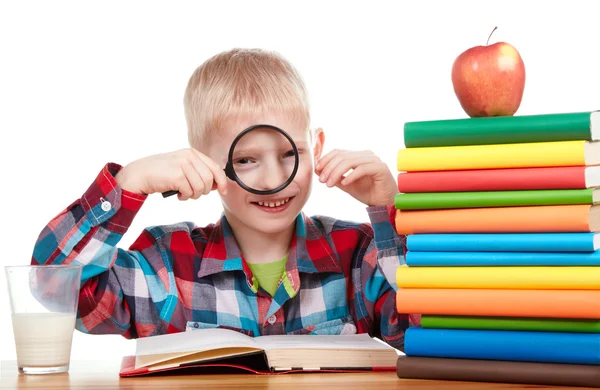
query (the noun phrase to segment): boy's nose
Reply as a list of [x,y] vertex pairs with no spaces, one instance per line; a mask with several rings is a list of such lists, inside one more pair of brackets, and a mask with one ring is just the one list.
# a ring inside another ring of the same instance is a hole
[[278,187],[284,183],[288,179],[289,175],[286,174],[286,170],[284,166],[278,162],[266,164],[265,169],[260,176],[260,190],[270,190]]

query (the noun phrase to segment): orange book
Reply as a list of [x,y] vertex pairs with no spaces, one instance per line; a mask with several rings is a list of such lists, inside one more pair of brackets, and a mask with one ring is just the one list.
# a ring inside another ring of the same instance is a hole
[[600,232],[600,206],[586,205],[553,205],[551,206],[529,206],[461,209],[405,210],[396,210],[395,224],[397,232],[402,235],[428,233],[534,233],[557,232]]
[[512,290],[490,289],[430,289],[400,288],[397,292],[396,306],[399,313],[416,314],[485,316],[559,318],[600,319],[600,291],[596,290]]

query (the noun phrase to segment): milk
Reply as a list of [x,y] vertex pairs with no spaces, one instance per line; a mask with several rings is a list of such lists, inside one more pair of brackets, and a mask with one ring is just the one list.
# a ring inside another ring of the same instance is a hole
[[12,319],[18,366],[22,367],[54,367],[65,366],[69,365],[72,339],[76,317],[74,313],[21,313],[12,315]]

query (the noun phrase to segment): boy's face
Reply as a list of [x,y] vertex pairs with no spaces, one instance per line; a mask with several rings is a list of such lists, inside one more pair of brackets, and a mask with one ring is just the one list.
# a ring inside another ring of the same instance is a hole
[[[246,191],[234,181],[229,180],[227,194],[221,197],[228,220],[234,226],[242,224],[253,230],[268,233],[277,233],[289,228],[304,206],[311,192],[314,166],[314,161],[319,158],[322,150],[323,136],[319,134],[314,141],[315,145],[311,145],[310,133],[302,124],[284,115],[271,114],[267,115],[257,115],[238,117],[224,121],[217,133],[209,135],[208,139],[203,151],[220,166],[225,167],[227,160],[229,149],[236,136],[245,129],[255,124],[269,124],[280,128],[290,135],[297,147],[299,156],[299,165],[297,173],[292,182],[280,192],[270,195],[256,195]],[[264,182],[276,183],[281,184],[281,179],[276,177],[277,171],[270,174],[267,170]],[[250,148],[254,145],[243,145]],[[263,145],[255,145],[259,148]]]

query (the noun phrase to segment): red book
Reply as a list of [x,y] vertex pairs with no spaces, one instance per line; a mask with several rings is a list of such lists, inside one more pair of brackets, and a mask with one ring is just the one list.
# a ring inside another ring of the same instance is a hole
[[443,171],[407,172],[398,173],[398,190],[402,193],[437,192],[503,191],[514,190],[576,189],[592,188],[600,186],[600,166],[571,166],[569,167],[546,167],[491,169]]

